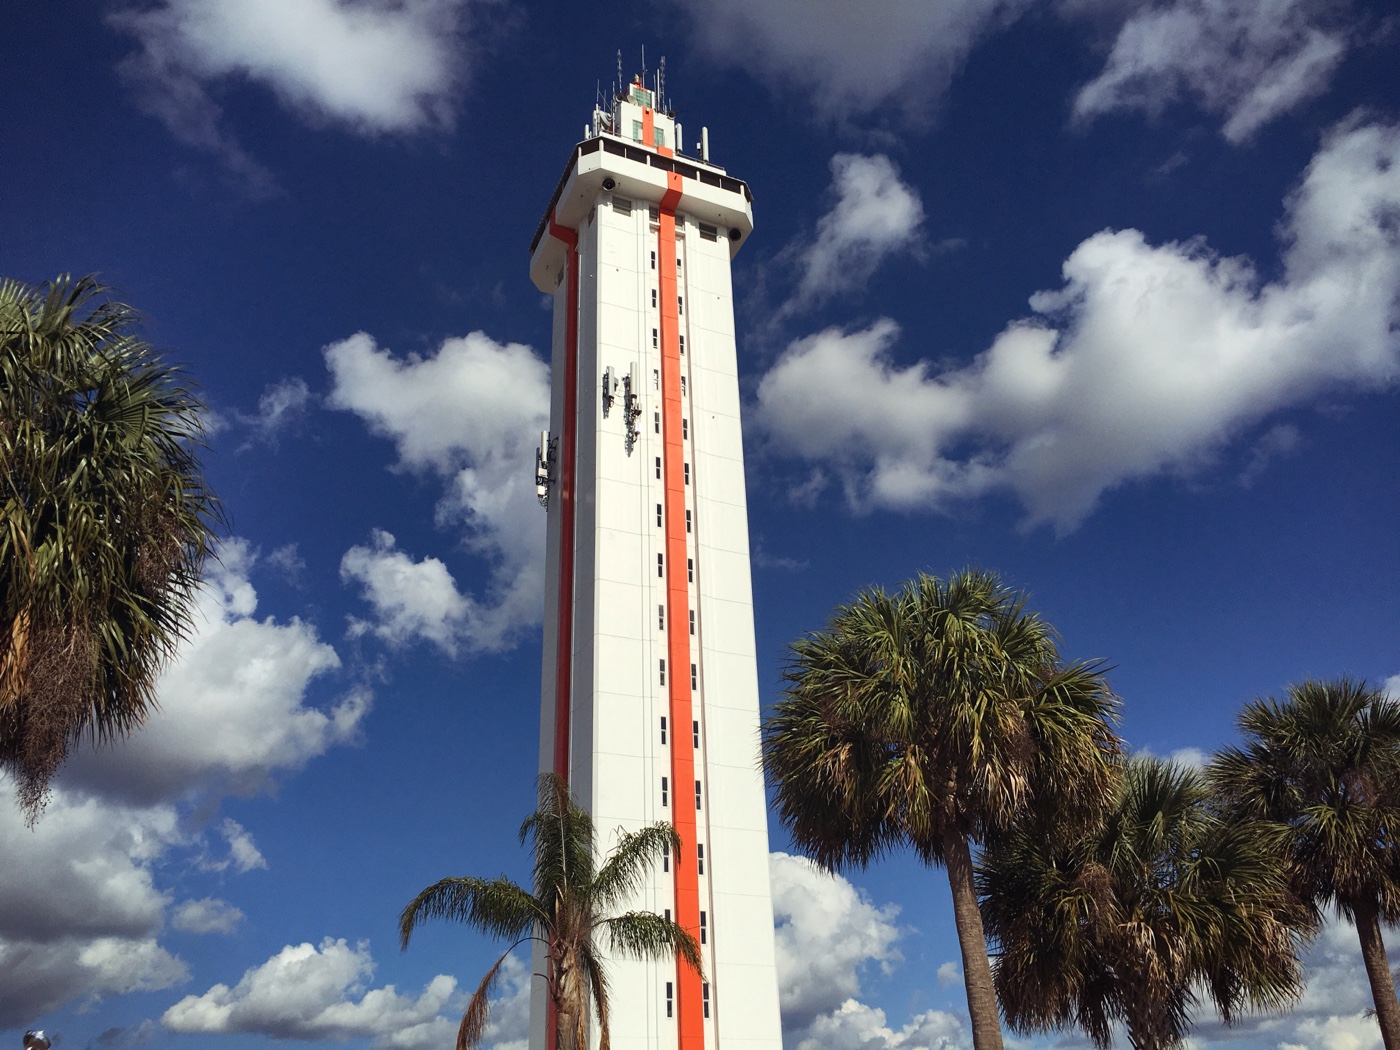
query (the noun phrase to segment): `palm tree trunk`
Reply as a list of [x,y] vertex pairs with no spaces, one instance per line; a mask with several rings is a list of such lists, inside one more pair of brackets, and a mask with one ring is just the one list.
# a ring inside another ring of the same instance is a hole
[[[965,987],[972,1030],[974,1050],[1003,1050],[998,1005],[993,985],[984,932],[974,886],[972,861],[967,839],[951,828],[944,836],[944,858],[953,900],[955,921],[961,949]],[[1386,1050],[1400,1050],[1387,1044]]]
[[1400,1006],[1389,968],[1378,919],[1378,907],[1370,902],[1354,909],[1355,922],[1368,977],[1370,982],[1376,1016],[1386,1050],[1400,1050]]

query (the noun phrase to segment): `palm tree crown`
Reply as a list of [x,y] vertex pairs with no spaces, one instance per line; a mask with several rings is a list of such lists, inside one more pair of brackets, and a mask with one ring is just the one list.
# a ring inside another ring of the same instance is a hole
[[104,297],[106,292],[93,278],[59,279],[40,289],[0,280],[0,627],[0,766],[17,776],[20,801],[32,823],[42,807],[49,781],[69,751],[86,733],[101,743],[132,732],[155,706],[154,683],[187,628],[196,589],[218,520],[217,504],[202,482],[194,452],[202,434],[200,403],[176,368],[164,362],[134,333],[134,310]]
[[1400,922],[1400,749],[1400,705],[1368,685],[1344,677],[1335,681],[1308,681],[1289,687],[1286,700],[1257,700],[1245,706],[1237,722],[1246,738],[1245,746],[1223,750],[1210,765],[1210,778],[1231,810],[1243,819],[1276,821],[1285,827],[1279,851],[1296,895],[1318,913],[1329,906],[1356,927],[1370,981],[1377,1018],[1387,1050],[1400,1050],[1400,1008],[1386,958],[1379,925]]
[[1280,1009],[1303,989],[1297,952],[1305,919],[1273,854],[1279,829],[1265,822],[1229,822],[1211,808],[1205,778],[1196,771],[1145,757],[1129,763],[1115,805],[1101,824],[1075,836],[1057,835],[1027,819],[998,837],[984,854],[977,880],[988,932],[1000,949],[994,968],[995,986],[1009,1024],[1026,1033],[1079,1025],[1101,1049],[1110,1046],[1112,1023],[1125,1022],[1131,1045],[1142,1050],[1165,1050],[1184,1039],[1199,992],[1209,996],[1227,1023],[1242,1009]]
[[978,843],[1031,807],[1055,813],[1062,822],[1092,820],[1112,796],[1119,745],[1110,723],[1118,706],[1096,663],[1062,663],[1053,629],[991,573],[969,570],[943,580],[923,574],[894,595],[873,588],[837,610],[825,628],[792,644],[785,694],[765,727],[764,756],[780,815],[801,850],[828,868],[866,864],[890,848],[908,844],[926,862],[947,868],[962,949],[975,1046],[1000,1048],[1000,1032],[974,887],[969,843]]
[[586,1050],[590,1001],[596,1016],[602,1050],[609,1050],[608,993],[604,952],[640,959],[678,957],[700,972],[702,959],[696,939],[673,920],[645,911],[611,912],[640,891],[647,872],[667,850],[679,850],[679,839],[671,825],[662,821],[623,835],[600,866],[596,860],[593,818],[573,801],[566,781],[552,773],[540,776],[538,808],[521,824],[521,843],[533,838],[533,893],[504,877],[488,880],[469,877],[445,878],[422,891],[400,914],[401,943],[406,949],[413,932],[424,920],[437,918],[463,922],[495,938],[513,942],[488,971],[470,1001],[459,1028],[457,1049],[466,1050],[480,1043],[488,1018],[489,996],[511,951],[529,940],[547,945],[548,971],[545,977],[555,1014],[558,1050]]

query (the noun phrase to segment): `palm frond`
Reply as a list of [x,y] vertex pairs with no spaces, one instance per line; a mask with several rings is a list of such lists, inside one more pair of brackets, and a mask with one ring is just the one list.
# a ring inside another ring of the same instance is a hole
[[670,822],[659,822],[622,835],[595,876],[592,886],[592,895],[596,908],[607,908],[632,896],[643,886],[650,869],[654,868],[668,850],[678,854],[681,848],[681,839]]
[[673,920],[646,911],[633,911],[604,920],[601,925],[606,932],[609,950],[621,955],[638,959],[661,959],[678,956],[703,977],[703,961],[698,942],[693,935]]
[[483,978],[469,1002],[458,1030],[455,1050],[471,1050],[480,1043],[489,1020],[490,997],[498,982],[501,971],[514,946],[503,953]]
[[413,931],[427,919],[440,919],[465,923],[491,936],[502,938],[518,938],[527,934],[536,924],[547,930],[551,921],[549,911],[522,887],[503,876],[492,880],[464,877],[451,877],[440,880],[419,893],[401,912],[399,927],[402,948],[406,949]]

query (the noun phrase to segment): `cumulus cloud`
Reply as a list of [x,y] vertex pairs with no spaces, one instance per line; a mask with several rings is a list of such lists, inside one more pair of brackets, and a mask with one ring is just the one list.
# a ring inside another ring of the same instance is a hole
[[341,565],[342,580],[360,583],[364,597],[375,611],[375,622],[353,620],[351,634],[358,635],[371,631],[392,645],[401,645],[419,637],[434,643],[450,655],[457,655],[459,636],[476,633],[467,624],[476,610],[474,603],[460,593],[450,572],[439,559],[428,557],[417,562],[396,547],[394,535],[375,529],[370,546],[351,547],[343,557]]
[[1384,682],[1382,687],[1388,696],[1396,701],[1400,701],[1400,673],[1389,677]]
[[1221,131],[1230,142],[1245,142],[1260,128],[1303,101],[1323,93],[1349,47],[1346,31],[1337,24],[1337,7],[1312,0],[1173,0],[1139,8],[1121,25],[1103,71],[1077,93],[1073,115],[1082,122],[1116,110],[1141,110],[1153,115],[1186,96],[1225,120]]
[[258,599],[247,577],[253,559],[246,544],[233,540],[202,592],[196,628],[157,687],[162,707],[133,738],[98,751],[79,752],[59,775],[51,801],[34,829],[24,828],[9,781],[0,780],[0,839],[6,846],[0,888],[0,1027],[18,1027],[66,1003],[171,987],[187,979],[186,965],[158,942],[167,922],[192,933],[231,930],[241,915],[231,904],[210,898],[173,905],[156,876],[185,860],[195,868],[244,872],[267,865],[251,836],[238,822],[226,818],[213,829],[225,846],[219,859],[209,859],[209,835],[199,827],[227,790],[259,790],[277,773],[293,770],[331,745],[349,741],[369,701],[358,693],[323,712],[306,702],[311,683],[337,666],[336,656],[304,623],[254,619]]
[[972,1045],[962,1021],[955,1015],[943,1011],[933,1010],[918,1014],[897,1032],[887,1025],[885,1011],[850,999],[830,1014],[817,1018],[812,1024],[806,1036],[796,1044],[798,1050],[962,1050]]
[[226,901],[215,898],[205,898],[198,900],[186,900],[174,909],[171,918],[173,927],[178,930],[198,934],[218,933],[231,934],[245,917],[242,911]]
[[110,16],[111,25],[137,38],[140,49],[121,63],[120,71],[143,107],[159,118],[180,141],[219,153],[235,172],[264,187],[271,181],[267,171],[246,155],[225,123],[217,97],[219,90],[237,82],[251,82],[272,90],[283,106],[311,121],[339,124],[361,134],[408,132],[451,124],[454,96],[464,75],[463,0],[404,0],[390,5],[363,0],[160,0],[153,4],[128,7]]
[[846,878],[826,872],[805,858],[776,853],[770,854],[770,877],[775,920],[776,960],[784,1028],[792,1031],[807,1027],[817,1015],[840,1008],[844,1001],[860,993],[860,972],[871,963],[888,969],[902,958],[894,946],[900,932],[894,921],[899,911],[894,905],[874,906]]
[[796,258],[801,274],[793,296],[780,313],[789,314],[840,293],[861,289],[888,256],[914,248],[920,241],[924,211],[917,190],[903,182],[893,162],[884,155],[867,156],[845,153],[832,157],[834,206],[818,221],[815,239],[795,245],[786,253]]
[[185,965],[156,942],[170,898],[154,884],[152,865],[183,837],[174,807],[164,806],[135,811],[95,798],[78,798],[57,788],[36,827],[25,828],[9,781],[0,781],[0,841],[5,842],[5,862],[0,865],[0,1023],[0,1027],[18,1027],[72,999],[92,1000],[113,994],[170,987],[188,977]]
[[333,647],[319,640],[315,627],[294,617],[285,623],[256,618],[257,596],[247,577],[254,560],[248,544],[235,540],[226,545],[199,598],[195,631],[157,684],[161,708],[136,735],[116,745],[78,756],[63,773],[64,785],[145,804],[214,789],[247,795],[268,789],[278,773],[293,772],[331,747],[353,742],[371,702],[369,693],[357,687],[323,710],[306,702],[314,683],[341,666]]
[[1346,125],[1331,135],[1286,203],[1282,276],[1265,284],[1244,258],[1220,258],[1200,240],[1152,247],[1138,230],[1106,231],[1083,241],[1064,264],[1064,287],[1031,297],[1035,318],[1011,324],[970,365],[941,371],[927,361],[901,367],[891,357],[900,329],[888,319],[854,332],[831,329],[794,342],[759,383],[757,417],[782,450],[832,470],[854,508],[944,509],[954,502],[1008,490],[1024,504],[1027,524],[1049,522],[1061,531],[1076,527],[1106,492],[1131,479],[1196,469],[1242,432],[1284,407],[1305,404],[1327,391],[1385,389],[1400,373],[1400,339],[1393,327],[1400,291],[1400,128]]
[[752,72],[770,84],[782,84],[811,95],[819,116],[843,121],[888,107],[919,118],[940,98],[972,48],[992,30],[1008,22],[1028,6],[1028,0],[948,0],[936,4],[920,0],[884,0],[875,14],[865,5],[838,0],[672,0],[678,6],[689,11],[696,40],[711,60]]
[[375,968],[367,942],[351,946],[343,939],[325,938],[318,947],[309,943],[287,946],[260,966],[248,969],[236,985],[216,984],[203,994],[186,996],[167,1010],[160,1020],[166,1028],[179,1033],[249,1033],[279,1038],[311,1041],[371,1038],[376,1046],[404,1050],[421,1050],[450,1044],[455,1038],[456,1023],[439,1014],[455,1000],[456,980],[443,974],[433,978],[418,997],[399,993],[393,985],[365,990]]
[[[543,583],[544,516],[536,503],[532,468],[539,432],[548,425],[548,367],[524,345],[498,343],[480,332],[444,341],[433,355],[398,358],[363,332],[326,348],[325,355],[333,382],[329,405],[356,413],[373,432],[393,440],[403,469],[436,475],[445,487],[437,511],[440,524],[460,526],[465,549],[485,559],[492,572],[484,596],[463,595],[443,563],[431,558],[419,561],[396,549],[388,533],[378,533],[369,546],[351,548],[342,564],[342,575],[361,584],[377,616],[373,629],[392,641],[420,635],[452,652],[459,642],[470,650],[500,650],[514,643],[522,629],[539,621]],[[423,596],[406,593],[410,583],[429,588]]]

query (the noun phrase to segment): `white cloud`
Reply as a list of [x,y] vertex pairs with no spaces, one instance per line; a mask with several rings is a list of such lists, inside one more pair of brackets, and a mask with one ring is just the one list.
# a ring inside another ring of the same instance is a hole
[[175,809],[166,805],[136,811],[95,798],[78,798],[57,788],[35,828],[25,828],[9,781],[0,781],[0,841],[5,842],[5,861],[0,866],[0,1023],[0,1027],[18,1027],[72,999],[93,1000],[107,995],[169,987],[187,978],[185,965],[156,942],[170,898],[155,885],[151,867],[183,837]]
[[1400,128],[1367,126],[1340,128],[1315,156],[1299,189],[1285,203],[1283,275],[1263,284],[1247,260],[1218,258],[1200,240],[1152,247],[1138,231],[1105,231],[1084,241],[1064,263],[1064,287],[1031,298],[1037,318],[1012,324],[970,365],[940,372],[927,361],[901,367],[890,357],[899,329],[887,319],[854,333],[833,329],[794,342],[759,384],[757,417],[783,450],[833,469],[853,507],[932,508],[1000,490],[1011,490],[1027,509],[1027,523],[1049,522],[1066,531],[1092,511],[1103,493],[1130,479],[1196,468],[1241,432],[1282,408],[1307,403],[1328,390],[1382,390],[1400,376],[1400,341],[1392,327],[1400,292]]
[[816,1015],[835,1009],[860,991],[860,971],[873,962],[887,969],[902,959],[894,945],[900,932],[894,922],[899,909],[893,905],[875,907],[846,878],[826,872],[805,858],[776,853],[770,854],[770,875],[775,921],[776,956],[781,1006],[785,1029],[799,1029],[811,1023]]
[[1294,454],[1302,444],[1302,434],[1298,427],[1292,424],[1277,424],[1268,429],[1255,443],[1248,460],[1238,479],[1242,486],[1248,488],[1278,459]]
[[231,934],[245,917],[242,911],[226,901],[215,898],[204,898],[199,900],[186,900],[174,909],[171,919],[174,929],[197,934],[217,933]]
[[266,171],[245,155],[224,123],[216,95],[219,89],[243,80],[271,89],[285,107],[313,121],[336,123],[363,134],[412,131],[451,125],[455,97],[464,76],[463,0],[404,0],[391,4],[359,0],[162,0],[152,6],[125,9],[110,16],[111,24],[137,38],[141,47],[119,67],[144,108],[161,119],[181,141],[220,153],[236,172],[263,186],[270,182]]
[[160,1020],[170,1030],[183,1033],[253,1033],[277,1038],[315,1041],[372,1038],[376,1046],[407,1050],[420,1050],[449,1044],[455,1039],[456,1023],[439,1014],[455,1001],[456,980],[443,974],[433,978],[418,997],[398,993],[393,985],[365,990],[375,967],[366,942],[350,947],[344,939],[325,938],[318,947],[308,943],[287,946],[258,967],[250,968],[233,988],[219,983],[201,995],[188,995],[168,1009]]
[[936,971],[936,979],[940,986],[948,986],[960,984],[964,981],[959,963],[950,960],[941,964]]
[[85,1003],[109,995],[171,987],[187,979],[186,965],[158,942],[168,917],[176,928],[197,932],[231,929],[241,914],[231,904],[209,898],[172,907],[172,895],[157,883],[157,874],[188,864],[196,868],[244,872],[267,865],[245,827],[228,818],[215,826],[228,851],[220,860],[208,859],[207,835],[197,827],[216,810],[221,791],[260,789],[277,773],[293,770],[328,747],[351,740],[368,701],[357,693],[324,713],[306,704],[309,685],[338,665],[335,655],[306,624],[254,619],[258,598],[246,576],[253,560],[245,543],[232,541],[201,595],[198,625],[158,684],[161,708],[132,738],[97,751],[80,751],[60,773],[50,802],[34,829],[25,828],[8,781],[0,780],[0,840],[6,844],[0,887],[0,1027],[19,1026],[68,1002]]
[[894,164],[884,155],[865,156],[845,153],[832,157],[834,205],[818,222],[815,240],[788,250],[800,260],[801,276],[793,296],[780,313],[788,314],[842,292],[859,290],[888,256],[918,246],[924,214],[918,191],[902,181]]
[[473,602],[459,592],[450,571],[439,559],[429,557],[417,562],[396,547],[394,536],[382,530],[374,530],[370,546],[351,547],[342,558],[341,571],[342,580],[361,584],[364,597],[373,608],[376,619],[373,624],[359,620],[352,622],[352,635],[371,631],[393,645],[402,645],[418,637],[433,642],[450,655],[456,655],[458,637],[469,632],[467,622],[474,610]]
[[1232,142],[1247,141],[1258,129],[1305,100],[1323,93],[1349,46],[1346,32],[1336,26],[1335,8],[1310,0],[1174,0],[1137,9],[1122,25],[1102,73],[1079,91],[1074,104],[1075,117],[1084,121],[1115,110],[1141,110],[1153,115],[1184,96],[1190,96],[1208,111],[1224,117],[1223,135]]
[[742,69],[771,86],[786,85],[810,94],[820,117],[845,120],[889,108],[920,118],[942,95],[969,52],[984,37],[1029,6],[1028,0],[947,0],[935,4],[922,0],[883,0],[878,9],[845,0],[673,0],[691,13],[694,36],[711,60]]
[[[548,425],[549,369],[523,344],[499,344],[480,332],[446,340],[432,356],[396,357],[363,332],[326,348],[325,357],[333,379],[330,406],[356,412],[375,433],[394,440],[402,468],[438,475],[446,489],[437,511],[440,523],[461,525],[464,545],[491,565],[491,580],[482,598],[461,594],[444,565],[433,558],[417,562],[392,547],[392,538],[348,551],[341,572],[364,585],[387,638],[406,637],[416,632],[450,650],[459,640],[472,650],[500,650],[514,643],[521,629],[538,622],[542,608],[544,517],[536,501],[532,468],[539,432]],[[431,585],[431,609],[401,590],[409,579]]]
[[955,1015],[942,1011],[932,1010],[917,1015],[898,1032],[888,1028],[884,1011],[851,999],[842,1004],[837,1010],[814,1021],[803,1039],[796,1044],[798,1050],[961,1050],[971,1045],[961,1020]]
[[61,774],[65,785],[145,804],[212,789],[248,794],[268,789],[277,774],[296,770],[331,747],[352,742],[370,705],[369,693],[357,688],[325,710],[307,704],[307,695],[314,682],[341,666],[335,649],[319,640],[314,627],[294,617],[284,624],[255,618],[257,597],[247,577],[254,559],[246,543],[236,540],[227,543],[200,596],[195,631],[157,684],[161,707],[138,733],[116,745],[77,756]]
[[268,385],[259,399],[257,414],[237,414],[238,421],[250,430],[251,436],[241,449],[247,449],[258,441],[275,446],[282,433],[300,423],[305,417],[312,400],[308,384],[300,377],[289,377]]
[[1400,674],[1396,674],[1386,679],[1382,687],[1386,694],[1392,699],[1400,702]]

